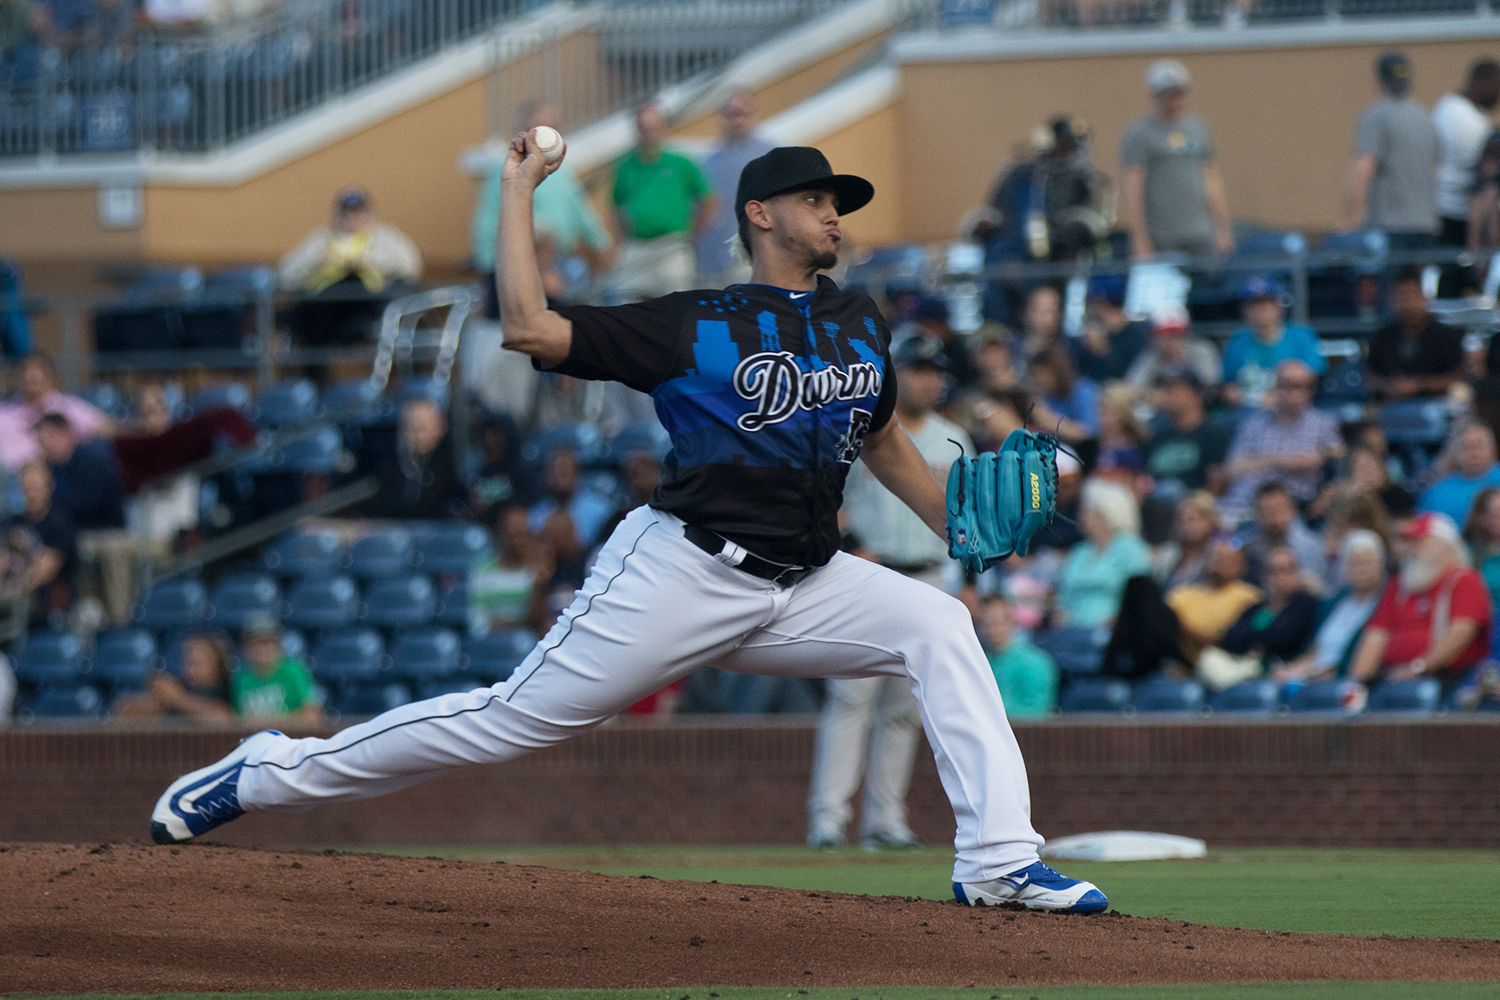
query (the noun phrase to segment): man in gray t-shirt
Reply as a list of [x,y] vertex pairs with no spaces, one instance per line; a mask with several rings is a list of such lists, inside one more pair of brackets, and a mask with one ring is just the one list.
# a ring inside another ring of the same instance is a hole
[[1129,126],[1122,141],[1123,194],[1121,218],[1130,236],[1132,255],[1142,257],[1173,251],[1201,254],[1233,251],[1234,241],[1222,177],[1214,160],[1213,144],[1203,120],[1185,113],[1189,78],[1186,68],[1174,60],[1161,60],[1151,65],[1146,80],[1156,105],[1155,113],[1139,118]]
[[1411,80],[1410,62],[1400,53],[1386,53],[1377,60],[1377,79],[1384,95],[1364,110],[1358,121],[1355,139],[1355,156],[1346,189],[1339,228],[1348,231],[1363,225],[1389,233],[1398,249],[1430,244],[1438,231],[1436,196],[1437,169],[1440,161],[1438,137],[1428,110],[1408,96]]

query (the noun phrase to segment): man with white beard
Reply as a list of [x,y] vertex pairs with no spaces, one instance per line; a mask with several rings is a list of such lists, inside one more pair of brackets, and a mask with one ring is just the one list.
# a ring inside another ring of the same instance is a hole
[[1389,582],[1365,630],[1349,671],[1352,679],[1373,683],[1433,676],[1441,680],[1445,697],[1465,680],[1472,667],[1484,659],[1490,650],[1493,618],[1490,598],[1480,575],[1471,568],[1467,552],[1454,522],[1444,514],[1423,512],[1403,529],[1396,549],[1401,560],[1400,574]]

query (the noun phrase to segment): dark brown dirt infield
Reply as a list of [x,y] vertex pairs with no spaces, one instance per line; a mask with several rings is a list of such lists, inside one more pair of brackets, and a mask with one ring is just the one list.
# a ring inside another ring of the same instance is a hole
[[133,992],[387,988],[632,987],[716,984],[820,986],[1111,983],[1340,979],[1500,979],[1500,941],[1374,938],[1248,931],[1118,915],[1066,916],[964,908],[952,903],[609,876],[528,866],[186,845],[176,848],[124,843],[73,845],[0,844],[0,992]]

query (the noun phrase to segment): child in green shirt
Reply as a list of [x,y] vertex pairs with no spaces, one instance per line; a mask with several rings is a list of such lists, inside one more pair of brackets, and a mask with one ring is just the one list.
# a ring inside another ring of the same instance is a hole
[[1016,634],[1009,604],[1002,596],[985,599],[980,612],[980,637],[1002,696],[1008,719],[1043,718],[1052,715],[1056,708],[1058,688],[1058,671],[1050,656]]
[[231,698],[235,713],[248,718],[290,717],[307,723],[321,723],[324,718],[320,694],[306,665],[301,659],[289,656],[283,651],[281,630],[274,620],[267,618],[248,622],[245,632],[243,652],[244,665],[235,671],[231,680]]

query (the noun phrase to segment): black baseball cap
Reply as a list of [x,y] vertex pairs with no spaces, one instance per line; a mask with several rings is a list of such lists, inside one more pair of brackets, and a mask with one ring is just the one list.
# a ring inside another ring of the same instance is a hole
[[1377,62],[1377,73],[1380,80],[1387,89],[1395,93],[1403,94],[1410,88],[1412,73],[1411,63],[1404,54],[1397,52],[1388,52],[1381,55]]
[[778,147],[746,164],[740,176],[735,205],[736,219],[745,220],[744,206],[749,201],[762,201],[780,194],[803,190],[829,190],[837,197],[839,215],[847,215],[868,204],[874,195],[873,185],[862,177],[846,174],[835,174],[823,153],[814,147]]
[[950,362],[940,339],[934,336],[925,334],[914,334],[897,342],[891,349],[892,361],[896,368],[913,368],[926,367],[946,372],[950,370]]
[[364,189],[356,187],[350,187],[340,191],[336,198],[336,205],[339,210],[344,212],[360,210],[366,208],[370,201],[368,193]]

